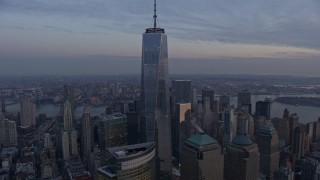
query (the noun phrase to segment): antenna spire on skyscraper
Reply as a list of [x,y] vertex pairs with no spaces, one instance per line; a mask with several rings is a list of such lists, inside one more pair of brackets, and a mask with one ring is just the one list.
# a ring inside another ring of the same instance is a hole
[[157,19],[156,10],[156,0],[154,0],[154,16],[153,14],[154,22],[154,29],[158,28],[156,26],[156,17]]

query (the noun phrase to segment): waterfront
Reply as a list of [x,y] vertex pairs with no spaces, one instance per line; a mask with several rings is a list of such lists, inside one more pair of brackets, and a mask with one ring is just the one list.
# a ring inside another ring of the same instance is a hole
[[[300,122],[305,123],[311,122],[313,121],[317,121],[318,117],[320,117],[320,108],[318,107],[306,106],[298,106],[273,102],[271,108],[271,117],[282,117],[284,109],[287,108],[290,112],[291,113],[297,113],[300,118]],[[56,105],[50,104],[45,104],[47,105],[42,105],[36,106],[36,115],[42,114],[43,113],[47,114],[48,117],[54,117],[59,112],[60,108],[61,107]],[[255,103],[258,101],[264,100],[266,97],[270,97],[272,99],[279,97],[290,96],[294,96],[292,95],[252,95],[252,112],[255,112]],[[105,108],[106,107],[103,106],[99,107],[91,107],[91,115],[93,116],[97,116],[105,112]],[[7,106],[7,111],[12,112],[19,112],[20,108],[19,104],[12,104]],[[83,106],[79,106],[81,107],[76,107],[75,112],[75,116],[77,117],[81,117],[83,110]],[[231,97],[231,104],[237,105],[237,97]],[[303,97],[320,97],[320,95],[303,95]],[[302,96],[300,95],[294,95],[297,96]]]

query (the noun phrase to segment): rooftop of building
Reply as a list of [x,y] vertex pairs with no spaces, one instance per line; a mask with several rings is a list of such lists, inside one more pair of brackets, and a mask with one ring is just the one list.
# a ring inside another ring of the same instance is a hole
[[6,148],[3,148],[1,152],[1,157],[7,157],[9,155],[17,154],[18,153],[18,149],[15,147],[10,147]]
[[121,113],[112,113],[114,114],[110,114],[106,115],[108,114],[104,114],[100,116],[99,115],[100,120],[105,121],[110,121],[120,119],[127,118],[127,116]]
[[108,148],[109,152],[111,152],[115,158],[120,159],[128,158],[136,156],[142,154],[147,151],[155,147],[155,143],[154,142],[151,142],[147,143],[137,144],[131,145],[118,147]]
[[74,177],[85,176],[90,176],[90,174],[85,168],[79,157],[75,156],[74,156],[65,162],[66,163],[66,167],[69,177],[74,178]]
[[98,168],[98,172],[100,172],[102,174],[111,178],[115,178],[116,176],[116,167],[114,166],[103,166],[105,167]]
[[253,144],[253,143],[249,137],[245,135],[236,135],[233,140],[232,143],[236,144],[237,145],[245,146]]
[[21,172],[30,174],[34,174],[35,173],[34,164],[32,162],[28,162],[26,163],[17,163],[16,166],[16,173],[20,173]]
[[272,125],[263,125],[259,128],[259,132],[264,133],[270,133],[276,130],[275,129]]
[[207,135],[208,134],[200,133],[202,134],[197,134],[190,137],[187,141],[187,143],[188,143],[197,147],[202,146],[213,144],[217,144],[218,142],[214,139]]

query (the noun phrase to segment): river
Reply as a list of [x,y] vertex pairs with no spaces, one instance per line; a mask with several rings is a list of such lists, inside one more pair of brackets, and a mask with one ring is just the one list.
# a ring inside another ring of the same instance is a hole
[[[302,106],[289,105],[276,102],[273,102],[271,106],[271,117],[282,117],[284,109],[287,108],[290,112],[291,113],[297,113],[300,118],[300,122],[305,123],[311,122],[313,121],[317,121],[320,116],[320,107]],[[43,114],[41,113],[47,114],[48,117],[52,117],[56,115],[59,111],[60,107],[56,105],[51,104],[48,104],[44,105],[36,106],[36,115]],[[299,95],[252,95],[251,99],[252,101],[252,112],[255,112],[255,103],[258,101],[263,100],[267,97],[270,97],[273,101],[276,97],[291,96],[301,96],[303,95]],[[96,116],[101,114],[105,112],[105,107],[92,107],[91,110],[91,114],[92,116]],[[7,111],[12,112],[19,112],[20,108],[19,104],[13,104],[6,107]],[[83,109],[83,105],[75,109],[75,116],[77,117],[81,117]],[[237,105],[237,97],[231,97],[231,104]],[[304,95],[302,96],[304,97],[320,97],[320,95]]]

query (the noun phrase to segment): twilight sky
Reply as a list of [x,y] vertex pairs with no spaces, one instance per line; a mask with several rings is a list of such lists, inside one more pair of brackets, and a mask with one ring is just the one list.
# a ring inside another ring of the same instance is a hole
[[[169,45],[170,73],[204,73],[235,74],[239,73],[272,74],[320,75],[316,67],[320,67],[320,0],[230,0],[226,1],[222,0],[158,0],[158,24],[167,31]],[[0,74],[102,74],[125,73],[140,73],[141,42],[144,29],[152,26],[153,0],[0,0]]]

